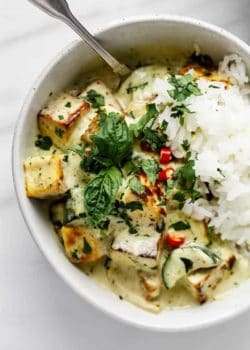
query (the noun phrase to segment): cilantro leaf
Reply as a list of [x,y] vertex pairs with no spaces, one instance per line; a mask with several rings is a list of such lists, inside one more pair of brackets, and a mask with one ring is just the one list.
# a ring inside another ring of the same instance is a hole
[[145,114],[141,117],[139,121],[135,123],[130,125],[130,129],[134,134],[137,138],[146,126],[150,120],[155,119],[159,114],[155,104],[148,104],[146,107],[147,110]]
[[184,150],[187,151],[188,151],[190,147],[190,142],[189,144],[188,140],[184,139],[186,140],[183,140],[183,141],[182,145],[181,145]]
[[179,120],[182,127],[184,123],[184,117],[185,113],[193,113],[183,104],[179,104],[181,105],[177,105],[172,108],[170,116],[173,118],[179,118]]
[[171,76],[168,80],[171,85],[173,85],[174,89],[168,91],[169,96],[173,98],[175,100],[179,102],[183,101],[187,98],[192,95],[199,96],[201,95],[201,92],[199,88],[197,83],[195,82],[195,78],[192,74],[187,74],[178,78],[176,75],[171,75]]
[[91,254],[92,250],[92,248],[84,236],[83,241],[83,253],[87,255]]
[[192,188],[193,185],[196,179],[196,176],[194,168],[194,160],[189,159],[183,166],[178,169],[176,174],[175,175],[176,179],[177,178],[179,184],[184,187],[188,189]]
[[96,90],[92,89],[88,91],[87,90],[87,94],[86,98],[88,102],[90,102],[93,108],[99,108],[105,105],[105,101],[104,96],[98,93],[97,92]]

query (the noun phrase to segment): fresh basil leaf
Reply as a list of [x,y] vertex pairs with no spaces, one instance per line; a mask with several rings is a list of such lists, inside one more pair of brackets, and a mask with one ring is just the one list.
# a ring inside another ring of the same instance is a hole
[[113,165],[121,165],[122,161],[129,158],[132,153],[132,145],[133,139],[132,134],[127,125],[124,119],[117,113],[112,112],[107,115],[105,119],[102,123],[99,131],[96,135],[92,135],[91,138],[94,145],[93,149],[92,154],[96,161],[106,167]]
[[84,191],[84,203],[86,210],[87,216],[91,224],[95,226],[103,220],[109,213],[115,200],[115,197],[120,185],[121,185],[122,179],[121,172],[115,167],[111,167],[111,168],[103,170],[99,173],[96,177],[89,181]]
[[151,120],[156,118],[159,114],[155,104],[149,104],[146,106],[147,110],[146,113],[142,116],[138,122],[130,125],[130,130],[131,130],[137,138],[139,135],[148,123]]
[[104,96],[98,93],[97,92],[96,90],[92,89],[88,91],[87,92],[87,96],[86,98],[88,102],[90,102],[93,108],[99,108],[105,105],[105,101]]
[[140,195],[141,194],[144,192],[144,186],[137,177],[135,177],[135,176],[131,178],[129,182],[129,186],[132,191]]
[[78,154],[81,158],[84,158],[85,154],[84,151],[84,147],[83,147],[79,145],[75,145],[75,146],[70,147],[68,150]]
[[141,161],[141,165],[142,169],[146,174],[148,178],[153,185],[155,185],[155,184],[159,170],[159,167],[157,161],[153,159],[144,159]]

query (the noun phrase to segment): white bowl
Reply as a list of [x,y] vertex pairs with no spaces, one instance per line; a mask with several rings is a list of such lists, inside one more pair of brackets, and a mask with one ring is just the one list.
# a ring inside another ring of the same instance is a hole
[[[46,102],[50,91],[57,91],[63,88],[75,78],[80,71],[95,59],[96,55],[83,42],[75,42],[65,49],[46,67],[30,90],[19,117],[13,143],[13,160],[12,164],[14,181],[18,201],[24,218],[33,238],[50,263],[67,284],[85,299],[110,315],[120,320],[125,321],[135,326],[161,331],[179,331],[195,329],[224,321],[248,309],[250,305],[250,281],[245,282],[238,288],[232,291],[225,300],[208,303],[200,307],[164,311],[157,315],[151,314],[124,301],[120,301],[117,296],[99,286],[69,262],[66,258],[45,212],[41,208],[41,204],[26,197],[24,187],[23,161],[28,154],[32,141],[31,135],[36,135],[36,114]],[[216,61],[228,53],[236,52],[242,56],[249,68],[250,64],[250,50],[249,46],[236,37],[220,28],[194,19],[172,16],[151,17],[125,19],[98,32],[97,37],[110,52],[127,52],[131,47],[136,48],[145,45],[150,48],[149,52],[153,55],[157,47],[168,46],[170,50],[185,51],[190,51],[196,42],[204,53],[210,54]]]

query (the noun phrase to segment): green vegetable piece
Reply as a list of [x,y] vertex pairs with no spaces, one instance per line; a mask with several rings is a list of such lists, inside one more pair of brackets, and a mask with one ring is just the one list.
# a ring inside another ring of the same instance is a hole
[[162,271],[162,276],[164,284],[167,289],[174,287],[177,282],[182,278],[195,271],[201,269],[206,269],[215,267],[222,262],[221,258],[215,253],[211,250],[200,244],[194,243],[190,243],[186,245],[172,251],[167,257],[163,266]]
[[38,135],[37,138],[37,140],[35,142],[35,146],[39,148],[44,150],[48,150],[50,149],[52,145],[52,141],[50,137],[49,136],[45,136],[43,137],[42,135]]
[[122,181],[121,172],[117,168],[113,166],[113,167],[103,170],[99,173],[96,177],[89,181],[84,191],[84,203],[87,215],[87,217],[92,225],[95,226],[103,220],[109,214],[115,199],[116,194]]
[[127,207],[125,208],[131,211],[139,210],[143,210],[143,207],[141,202],[137,201],[133,201],[126,203],[125,207]]
[[98,93],[97,92],[96,90],[92,89],[88,91],[87,92],[87,96],[86,98],[88,102],[90,102],[93,108],[99,108],[105,105],[105,101],[104,96]]
[[156,151],[161,149],[165,145],[168,140],[168,136],[164,134],[160,134],[157,130],[154,130],[148,127],[146,127],[143,131],[143,141],[147,142],[150,146],[153,151]]

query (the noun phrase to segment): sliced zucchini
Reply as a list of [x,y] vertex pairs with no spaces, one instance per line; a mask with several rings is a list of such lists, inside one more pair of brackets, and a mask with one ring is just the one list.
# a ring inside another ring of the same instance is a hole
[[221,258],[215,253],[213,251],[202,245],[193,242],[172,251],[167,257],[162,269],[162,276],[164,284],[167,289],[174,287],[177,281],[196,270],[201,269],[211,268],[216,266],[222,262]]

